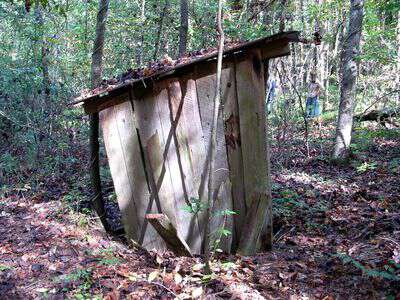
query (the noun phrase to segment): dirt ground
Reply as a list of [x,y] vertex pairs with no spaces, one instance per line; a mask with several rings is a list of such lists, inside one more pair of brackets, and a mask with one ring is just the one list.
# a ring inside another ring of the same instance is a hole
[[301,134],[277,142],[272,149],[275,242],[273,251],[252,257],[219,254],[213,262],[214,275],[204,277],[201,257],[179,259],[168,252],[161,253],[130,249],[120,242],[104,234],[87,215],[71,211],[61,201],[50,201],[23,188],[17,189],[0,199],[0,299],[160,299],[189,299],[196,298],[221,299],[400,299],[400,131],[373,130],[360,130],[355,137],[355,159],[346,167],[333,165],[328,161],[329,135],[320,134],[310,145],[310,158],[306,158]]

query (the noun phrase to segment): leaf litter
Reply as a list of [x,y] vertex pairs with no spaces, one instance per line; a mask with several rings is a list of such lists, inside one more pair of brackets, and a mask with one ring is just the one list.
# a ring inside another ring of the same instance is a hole
[[[241,257],[236,255],[216,254],[212,264],[214,272],[212,276],[204,276],[202,257],[176,257],[169,252],[146,251],[129,248],[119,240],[106,235],[101,228],[91,222],[85,226],[79,223],[79,219],[88,217],[70,213],[61,201],[49,201],[28,191],[15,191],[0,199],[0,294],[2,299],[62,299],[66,298],[87,299],[309,299],[399,299],[400,253],[400,168],[395,163],[400,156],[400,135],[374,138],[369,148],[358,154],[359,165],[344,167],[333,166],[325,159],[320,146],[314,146],[312,160],[304,157],[301,141],[294,139],[288,150],[288,157],[283,157],[278,144],[272,146],[273,166],[274,229],[275,237],[274,251],[250,257]],[[366,158],[375,164],[373,168],[356,169]]]

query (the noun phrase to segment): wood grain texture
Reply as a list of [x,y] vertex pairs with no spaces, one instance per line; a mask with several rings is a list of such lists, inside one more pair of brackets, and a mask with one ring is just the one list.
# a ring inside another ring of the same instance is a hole
[[[154,183],[155,196],[148,200],[154,202],[158,197],[162,212],[167,215],[176,228],[180,228],[177,212],[176,197],[174,187],[173,180],[179,180],[179,177],[171,178],[170,164],[168,160],[168,154],[172,140],[164,137],[162,120],[160,119],[159,102],[168,102],[168,93],[164,90],[159,93],[156,92],[140,101],[135,101],[136,113],[138,117],[138,126],[140,133],[142,142],[146,157],[146,165],[149,172],[149,180]],[[169,110],[161,112],[168,117]]]
[[[206,198],[208,191],[208,173],[210,154],[211,130],[214,106],[213,102],[214,98],[216,74],[200,78],[196,80],[197,94],[202,127],[207,155],[202,170],[202,189]],[[225,189],[224,193],[218,194],[222,184],[229,181],[229,171],[225,135],[225,131],[223,117],[223,113],[220,112],[218,119],[216,134],[215,164],[213,188],[213,198],[217,202],[224,203],[233,209],[231,190],[226,191],[226,186],[222,189]],[[221,88],[222,92],[221,101],[222,107],[226,99],[231,85],[229,81],[230,72],[229,68],[222,69],[221,82]],[[230,252],[231,243],[231,239],[222,239],[220,246],[226,251]],[[211,232],[218,230],[217,223],[212,223],[210,227]],[[218,204],[213,212],[218,214]],[[198,69],[198,73],[204,71]],[[202,219],[202,224],[206,221]]]
[[130,173],[127,166],[124,158],[116,121],[115,122],[114,106],[100,112],[99,117],[103,133],[103,137],[104,141],[110,169],[114,184],[114,186],[122,216],[122,220],[126,234],[128,239],[138,240],[139,223],[136,209],[133,197],[133,187],[132,182],[129,177]]
[[[130,185],[132,186],[133,198],[135,204],[139,227],[141,231],[145,223],[145,215],[148,209],[148,200],[150,196],[150,193],[143,162],[142,157],[137,129],[138,128],[136,117],[133,112],[132,105],[129,101],[124,103],[114,106],[115,120],[117,124],[117,131],[119,136],[122,149],[122,157],[126,163]],[[154,228],[147,228],[145,236],[141,245],[147,249],[158,248],[162,249],[163,247]],[[154,212],[156,212],[155,207],[153,205]]]
[[[205,153],[207,153],[207,158],[204,165],[202,175],[203,173],[203,180],[205,184],[204,190],[207,190],[208,171],[208,167],[210,156],[211,128],[212,124],[214,106],[213,101],[214,99],[216,75],[210,75],[196,80],[197,95],[199,107],[202,129],[204,136],[205,148]],[[223,117],[220,113],[218,120],[216,149],[215,160],[214,181],[213,190],[217,191],[222,182],[226,180],[229,175],[228,165],[226,152],[224,128]],[[226,68],[222,73],[222,78],[226,78]],[[226,87],[226,81],[225,86],[221,86],[224,91]],[[206,191],[205,195],[207,195]]]
[[251,255],[255,253],[257,248],[257,243],[260,236],[265,219],[270,217],[268,213],[271,204],[269,158],[267,143],[267,130],[265,108],[265,87],[263,66],[260,51],[252,51],[247,60],[237,63],[236,68],[236,76],[241,138],[243,161],[243,167],[245,194],[247,211],[244,225],[242,229],[242,233],[246,232],[246,235],[242,234],[239,243],[239,252],[244,255]]
[[[174,142],[176,155],[184,199],[187,205],[198,197],[197,175],[194,169],[198,159],[198,154],[201,149],[195,149],[201,146],[201,140],[202,132],[198,132],[196,124],[196,117],[193,113],[193,103],[195,103],[195,90],[193,91],[193,84],[189,85],[185,82],[182,83],[177,80],[172,80],[169,85],[168,90],[168,94],[170,117],[171,124],[173,125],[172,137]],[[189,213],[181,208],[178,213],[180,214],[179,220],[186,223],[182,227],[182,231],[183,236],[194,253],[199,253],[201,248],[202,236],[199,227],[197,215]]]
[[165,214],[147,214],[146,218],[163,239],[168,247],[175,255],[180,256],[186,256],[191,257],[192,255],[189,247],[183,238],[181,238],[175,226],[174,225]]
[[[234,216],[227,213],[233,210],[232,195],[231,191],[232,187],[228,177],[227,180],[222,182],[217,192],[218,194],[214,202],[213,209],[213,215],[211,219],[210,227],[212,245],[218,238],[220,240],[217,247],[227,253],[231,253],[232,242],[234,226]],[[225,235],[221,233],[221,229],[228,230],[231,234]]]
[[223,72],[221,80],[223,89],[222,98],[222,102],[224,106],[223,111],[223,117],[225,133],[225,140],[229,169],[229,176],[232,188],[231,192],[232,196],[232,209],[237,213],[234,217],[234,224],[232,247],[234,252],[237,248],[241,234],[241,230],[243,226],[246,214],[245,196],[244,185],[243,162],[241,144],[239,109],[237,100],[237,96],[235,72],[235,64],[231,64],[227,72]]
[[[179,83],[181,89],[181,93],[184,94],[182,113],[177,129],[182,134],[186,136],[186,143],[187,151],[185,152],[187,156],[185,160],[189,163],[189,168],[187,171],[186,176],[190,176],[191,188],[188,192],[190,199],[196,199],[201,201],[203,198],[204,185],[202,181],[202,169],[206,160],[205,151],[205,143],[204,136],[201,124],[197,95],[196,84],[194,80],[189,79],[187,80],[180,80]],[[196,215],[197,225],[198,223],[199,236],[192,237],[196,242],[196,247],[201,247],[201,243],[203,235],[204,222],[201,222],[205,214],[204,211],[199,211]]]

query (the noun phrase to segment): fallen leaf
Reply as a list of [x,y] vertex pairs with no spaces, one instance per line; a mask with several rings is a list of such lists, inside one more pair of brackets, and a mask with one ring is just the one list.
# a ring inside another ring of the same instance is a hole
[[193,271],[199,271],[203,269],[205,265],[201,263],[197,263],[199,264],[196,264],[192,267]]
[[156,279],[159,275],[159,271],[157,270],[152,272],[151,272],[148,277],[148,282],[151,282]]
[[183,279],[181,275],[178,273],[177,272],[174,276],[174,280],[176,284],[180,284],[181,283]]
[[193,289],[191,294],[192,298],[199,298],[203,293],[203,289],[202,287],[198,287]]

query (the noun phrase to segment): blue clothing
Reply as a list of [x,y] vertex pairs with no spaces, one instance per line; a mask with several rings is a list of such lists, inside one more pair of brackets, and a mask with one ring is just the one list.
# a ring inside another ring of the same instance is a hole
[[276,83],[275,80],[271,80],[269,86],[267,98],[267,113],[269,114],[272,110],[272,106],[274,99],[276,95],[276,90],[275,92],[276,87]]
[[274,80],[272,80],[270,85],[268,94],[267,103],[269,103],[273,101],[275,97],[275,92],[276,84]]
[[318,96],[314,96],[316,97],[308,97],[306,101],[306,117],[312,117],[319,116],[320,114],[320,109],[318,100]]

